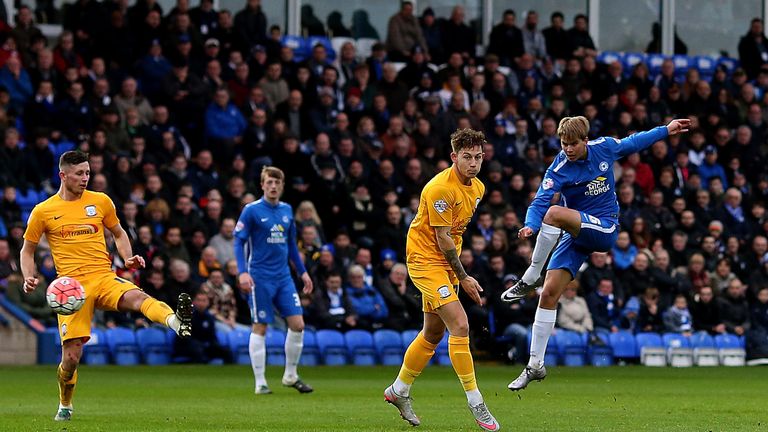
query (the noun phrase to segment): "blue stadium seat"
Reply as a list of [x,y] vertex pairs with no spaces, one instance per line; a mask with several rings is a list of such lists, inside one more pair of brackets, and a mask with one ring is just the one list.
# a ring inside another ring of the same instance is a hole
[[231,352],[234,363],[244,365],[250,365],[249,343],[251,331],[243,329],[235,329],[227,334],[229,348]]
[[661,67],[663,62],[669,57],[662,54],[649,54],[646,58],[646,63],[651,75],[654,76],[658,75],[661,71]]
[[638,53],[635,52],[631,53],[626,53],[623,60],[624,74],[628,76],[631,75],[633,69],[637,64],[645,62],[647,56],[643,53]]
[[167,342],[165,331],[157,328],[141,328],[136,331],[136,337],[142,356],[144,363],[151,365],[165,365],[170,363],[170,348]]
[[329,38],[321,36],[310,36],[306,41],[306,45],[309,51],[309,56],[311,56],[311,52],[314,47],[318,44],[322,45],[326,48],[328,60],[333,61],[336,57],[336,53],[334,49],[331,41]]
[[347,348],[350,354],[353,364],[357,366],[371,366],[376,364],[376,351],[374,348],[374,339],[370,332],[362,330],[349,330],[344,336]]
[[618,332],[609,334],[609,343],[613,351],[614,358],[633,359],[638,357],[639,355],[634,335],[630,332],[625,330],[619,330]]
[[344,336],[341,332],[334,330],[320,330],[316,332],[317,342],[321,355],[324,364],[332,366],[341,366],[347,364],[347,350]]
[[736,335],[728,333],[719,334],[714,337],[715,346],[719,349],[730,348],[741,348],[741,344],[739,339]]
[[120,327],[116,327],[107,330],[105,334],[115,364],[120,365],[138,365],[140,361],[139,350],[134,332],[129,329]]
[[109,353],[110,349],[107,343],[105,333],[102,329],[96,328],[91,328],[91,337],[87,343],[83,345],[83,354],[82,363],[90,365],[104,365],[109,364]]
[[662,340],[664,347],[669,348],[691,348],[691,344],[689,338],[679,333],[666,333],[662,336]]
[[708,80],[712,78],[714,74],[716,65],[716,59],[709,56],[705,56],[696,56],[692,58],[692,66],[696,68],[699,72],[702,79]]
[[690,339],[691,345],[693,349],[693,360],[695,365],[700,366],[719,366],[719,354],[715,344],[714,338],[705,331],[700,331],[692,335]]
[[675,75],[680,78],[684,77],[687,71],[692,65],[691,58],[686,55],[675,55],[671,58],[675,66]]
[[[555,337],[550,337],[547,346],[544,361],[545,366],[557,366],[559,358],[559,350],[556,339]],[[532,339],[532,330],[529,328],[527,336],[528,349],[530,350],[531,343]]]
[[304,343],[300,360],[300,364],[303,366],[317,366],[320,362],[320,353],[317,342],[315,331],[305,328],[303,341]]
[[282,46],[286,46],[291,48],[294,53],[294,59],[296,62],[300,62],[304,60],[308,57],[310,52],[306,44],[306,40],[300,36],[290,35],[284,35],[281,39]]
[[665,366],[667,361],[666,350],[663,345],[662,337],[658,333],[650,332],[640,332],[635,337],[640,356],[641,363],[648,366]]
[[446,331],[443,338],[439,343],[435,350],[435,353],[432,361],[436,364],[444,366],[451,365],[451,362],[449,354],[449,348],[448,339],[449,335],[448,331]]
[[217,340],[219,344],[220,345],[225,348],[228,347],[228,340],[227,336],[228,332],[224,332],[222,331],[216,330],[216,334]]
[[737,336],[733,334],[726,333],[717,335],[714,338],[715,344],[718,351],[720,363],[725,366],[742,366],[745,364],[746,356],[746,352],[742,345],[741,339]]
[[491,308],[488,312],[488,326],[489,332],[494,338],[497,344],[504,344],[509,343],[512,339],[512,335],[497,335],[497,331],[496,324],[495,314]]
[[693,366],[694,360],[693,351],[691,347],[689,338],[679,333],[665,333],[662,337],[662,341],[667,351],[667,360],[669,364],[674,367],[688,367]]
[[586,346],[581,334],[573,331],[558,329],[555,334],[554,338],[559,349],[559,353],[562,363],[566,366],[584,366],[585,362]]
[[397,366],[402,363],[404,351],[402,345],[401,335],[397,332],[392,330],[381,329],[373,333],[374,342],[377,353],[380,360],[383,365],[393,366]]
[[729,75],[733,73],[735,69],[739,67],[740,63],[738,59],[725,57],[720,57],[717,61],[717,65],[724,65],[727,70]]
[[16,189],[16,201],[22,211],[31,211],[38,202],[40,202],[40,198],[37,191],[29,187],[26,192],[22,192],[20,189]]
[[265,337],[266,352],[267,356],[266,361],[266,365],[272,365],[281,366],[285,364],[285,353],[284,346],[286,337],[286,333],[282,330],[278,329],[274,329],[270,327],[267,331]]
[[403,350],[406,351],[411,343],[416,337],[419,334],[420,330],[406,330],[401,333],[401,334]]
[[591,366],[598,367],[605,367],[613,365],[613,349],[608,345],[589,345],[587,349],[588,362]]
[[597,59],[598,62],[604,64],[611,64],[616,61],[623,62],[624,58],[624,54],[620,52],[612,51],[603,51],[598,54]]

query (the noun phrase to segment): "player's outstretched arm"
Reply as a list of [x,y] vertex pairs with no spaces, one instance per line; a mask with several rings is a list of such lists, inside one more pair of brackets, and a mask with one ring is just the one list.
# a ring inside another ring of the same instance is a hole
[[133,255],[132,247],[127,234],[119,223],[109,229],[114,236],[117,249],[120,256],[123,259],[125,268],[132,269],[139,269],[145,267],[145,261],[143,257],[137,255]]
[[20,254],[20,264],[22,273],[24,280],[23,288],[26,293],[29,293],[35,290],[39,282],[39,278],[35,277],[36,271],[35,261],[34,257],[37,243],[26,240],[25,239]]
[[437,243],[446,260],[459,280],[461,286],[475,303],[481,304],[481,298],[479,294],[483,290],[475,279],[467,274],[458,256],[456,246],[450,235],[450,227],[446,226],[435,227]]
[[641,151],[651,146],[656,142],[677,134],[687,132],[690,125],[690,119],[675,119],[665,126],[660,126],[647,131],[639,132],[631,135],[619,141],[618,145],[615,149],[615,154],[618,159],[628,155]]

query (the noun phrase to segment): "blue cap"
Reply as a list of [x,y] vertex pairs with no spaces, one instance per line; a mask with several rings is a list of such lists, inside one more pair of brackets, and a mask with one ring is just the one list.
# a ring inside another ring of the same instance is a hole
[[506,127],[507,124],[505,119],[503,118],[499,118],[495,120],[495,126],[501,126]]
[[396,252],[393,250],[388,248],[386,249],[381,250],[380,255],[382,261],[388,260],[392,260],[395,261],[397,257]]
[[330,252],[333,256],[335,253],[335,249],[333,245],[334,244],[328,243],[323,245],[322,245],[320,249],[321,252]]
[[717,149],[716,147],[712,145],[707,145],[704,150],[705,154],[713,154],[717,153]]
[[187,43],[191,42],[191,39],[189,35],[185,33],[179,36],[178,41],[180,43]]

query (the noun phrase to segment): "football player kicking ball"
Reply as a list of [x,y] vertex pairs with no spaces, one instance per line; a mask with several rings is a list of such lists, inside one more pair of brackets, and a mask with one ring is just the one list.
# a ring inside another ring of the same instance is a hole
[[459,259],[463,234],[485,192],[485,187],[476,177],[481,168],[485,138],[482,133],[468,129],[461,129],[451,134],[452,158],[453,165],[438,174],[426,184],[421,194],[417,215],[411,224],[407,236],[407,265],[410,278],[422,294],[424,317],[423,329],[407,349],[401,369],[394,383],[384,390],[384,400],[398,408],[401,416],[412,425],[419,425],[420,421],[413,411],[410,395],[410,387],[431,359],[447,328],[450,361],[466,393],[470,410],[480,428],[495,432],[501,427],[486,407],[476,382],[473,360],[469,347],[467,316],[457,296],[458,284],[477,303],[482,302],[479,293],[482,289],[477,281],[466,273]]
[[[614,244],[619,232],[618,220],[619,210],[615,192],[614,161],[647,148],[656,142],[689,130],[690,119],[672,120],[668,125],[635,134],[620,140],[609,137],[602,137],[592,141],[587,140],[589,125],[586,117],[564,117],[559,124],[557,132],[561,141],[562,150],[547,170],[535,197],[528,209],[524,227],[519,231],[518,238],[527,238],[539,231],[530,265],[518,283],[502,294],[501,299],[508,302],[518,301],[540,285],[541,273],[551,253],[533,327],[529,363],[518,377],[507,386],[512,391],[522,390],[533,380],[539,381],[545,378],[544,357],[547,344],[555,323],[558,301],[566,286],[575,276],[579,268],[591,253],[608,251]],[[550,205],[555,191],[561,194],[560,205]]]
[[32,292],[38,285],[35,264],[35,249],[43,233],[47,238],[58,275],[71,277],[79,281],[86,291],[86,300],[81,309],[71,315],[58,315],[58,325],[62,343],[62,358],[58,368],[58,378],[60,402],[55,421],[70,420],[73,412],[72,400],[77,380],[77,368],[82,354],[83,344],[89,340],[94,309],[127,312],[140,312],[153,321],[173,329],[180,337],[189,337],[191,333],[192,304],[190,296],[184,292],[179,296],[177,313],[166,304],[151,297],[130,281],[120,278],[112,271],[110,258],[105,244],[104,229],[109,229],[114,236],[118,252],[128,269],[144,268],[145,262],[141,256],[133,255],[129,237],[119,223],[113,201],[105,194],[86,190],[90,174],[88,155],[79,151],[68,151],[61,156],[59,162],[61,185],[58,192],[35,207],[30,215],[20,256],[25,292]]

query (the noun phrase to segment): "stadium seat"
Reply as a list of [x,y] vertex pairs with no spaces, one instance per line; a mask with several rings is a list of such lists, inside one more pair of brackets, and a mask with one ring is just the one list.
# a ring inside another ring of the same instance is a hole
[[658,333],[648,332],[638,333],[635,337],[640,354],[640,359],[642,365],[649,366],[666,366],[666,350],[664,347],[661,337]]
[[[557,366],[559,358],[559,351],[556,339],[554,336],[549,338],[546,350],[544,361],[544,366]],[[532,335],[531,329],[530,328],[527,335],[528,349],[530,350]]]
[[228,345],[231,352],[234,363],[244,365],[250,365],[249,343],[251,331],[243,329],[235,329],[227,334],[228,340]]
[[696,68],[699,72],[701,79],[709,80],[713,77],[716,65],[716,60],[709,56],[705,56],[696,56],[692,58],[692,66]]
[[716,348],[718,349],[720,364],[724,366],[744,366],[746,362],[746,353],[745,349],[741,347],[740,340],[736,335],[727,333],[716,335],[714,339]]
[[379,42],[377,39],[371,38],[360,38],[356,40],[357,56],[361,58],[367,58],[371,56],[372,50],[373,45]]
[[450,360],[448,339],[449,335],[448,331],[446,331],[443,338],[439,343],[435,350],[435,353],[432,360],[434,364],[444,366],[451,365],[451,360]]
[[136,339],[138,343],[144,363],[151,365],[164,365],[170,363],[170,349],[166,338],[165,331],[155,328],[141,328],[136,331]]
[[717,65],[724,65],[727,70],[729,75],[733,73],[735,69],[739,67],[740,63],[738,59],[725,57],[720,57],[717,61]]
[[665,333],[662,337],[662,339],[664,346],[667,350],[667,361],[670,366],[675,367],[690,367],[694,365],[693,356],[693,351],[690,345],[689,338],[679,333]]
[[222,331],[216,330],[216,335],[218,343],[223,347],[226,348],[228,347],[228,340],[227,336],[228,332],[224,332]]
[[388,366],[398,366],[402,363],[404,351],[402,345],[401,336],[397,331],[383,329],[374,332],[373,336],[375,348],[381,363],[382,364]]
[[104,331],[98,328],[91,328],[91,337],[86,344],[83,345],[83,352],[82,363],[89,365],[104,365],[109,364],[109,347],[106,341],[106,337]]
[[270,327],[267,331],[265,336],[266,354],[266,364],[268,365],[281,366],[285,364],[285,345],[286,333],[282,330],[278,329],[274,329]]
[[351,42],[356,48],[355,40],[350,37],[333,37],[331,40],[331,45],[333,50],[337,56],[341,56],[341,50],[342,46],[348,42]]
[[591,366],[598,367],[605,367],[613,365],[613,350],[610,345],[589,345],[587,348],[587,358],[588,362]]
[[638,350],[634,335],[630,332],[626,330],[620,330],[615,333],[610,333],[609,338],[609,344],[612,348],[614,357],[624,359],[636,359],[638,356]]
[[559,352],[561,363],[566,366],[584,366],[585,362],[586,346],[581,334],[576,332],[562,329],[558,329],[554,336]]
[[625,76],[630,76],[634,67],[638,64],[644,62],[647,56],[643,53],[626,53],[623,60],[624,72]]
[[117,365],[138,365],[140,361],[139,350],[133,330],[120,327],[107,329],[105,333],[108,346],[109,345],[112,358]]
[[715,345],[714,338],[705,331],[700,331],[691,336],[691,344],[693,348],[693,360],[695,365],[700,366],[719,366],[719,359],[718,352]]
[[623,62],[624,54],[620,52],[612,51],[603,51],[598,54],[597,59],[598,62],[606,65],[611,64],[616,61]]
[[30,188],[23,192],[19,189],[16,189],[16,202],[19,206],[22,212],[27,211],[31,211],[34,207],[34,206],[40,202],[40,198],[37,191],[31,188]]
[[411,343],[416,337],[419,334],[420,330],[406,330],[401,333],[402,344],[403,350],[404,353],[406,351]]
[[306,59],[309,55],[309,50],[306,44],[306,40],[300,36],[290,35],[284,35],[281,39],[281,45],[289,47],[293,50],[294,56],[294,61],[300,62]]
[[651,75],[654,76],[658,75],[661,71],[661,67],[663,63],[668,57],[662,54],[649,54],[646,58],[646,63]]
[[337,366],[347,365],[347,350],[344,336],[341,332],[334,330],[320,330],[316,332],[317,342],[324,365]]
[[317,366],[320,362],[320,354],[316,338],[316,331],[305,328],[303,342],[304,343],[300,360],[300,364],[303,366]]
[[349,330],[344,336],[347,349],[351,357],[352,363],[357,366],[372,366],[376,364],[376,351],[374,347],[374,339],[370,332],[363,330]]
[[680,78],[684,78],[685,74],[692,64],[691,58],[686,55],[673,55],[672,60],[675,66],[675,73],[676,77]]

